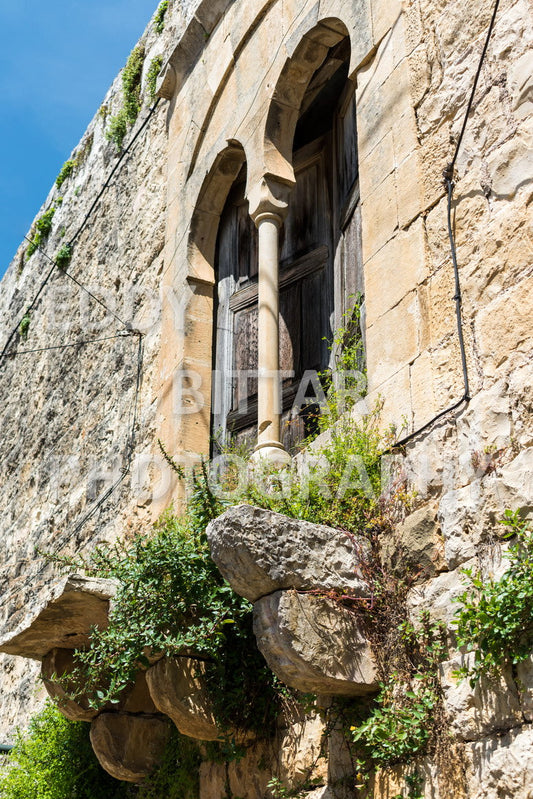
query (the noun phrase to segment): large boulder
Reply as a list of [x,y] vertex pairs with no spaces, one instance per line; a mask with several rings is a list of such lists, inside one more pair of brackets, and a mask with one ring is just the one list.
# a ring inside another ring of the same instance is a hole
[[207,526],[207,535],[213,559],[223,575],[237,593],[253,602],[280,589],[316,589],[346,591],[356,596],[368,596],[368,586],[362,578],[359,567],[361,560],[369,551],[368,542],[363,538],[329,527],[287,517],[281,514],[247,505],[241,505],[230,508]]
[[161,762],[171,728],[169,722],[162,717],[146,716],[104,712],[94,719],[91,725],[90,736],[92,747],[100,764],[110,775],[119,780],[136,783],[142,782]]
[[254,630],[259,648],[272,671],[285,683],[298,690],[320,694],[358,696],[374,692],[377,688],[378,677],[375,662],[368,642],[361,632],[356,615],[332,600],[294,591],[278,591],[259,600],[254,606]]
[[187,657],[171,658],[162,658],[146,672],[146,678],[152,699],[158,710],[165,714],[171,719],[182,734],[201,740],[209,741],[219,739],[221,734],[217,726],[210,701],[203,684],[202,676],[205,670],[204,662]]

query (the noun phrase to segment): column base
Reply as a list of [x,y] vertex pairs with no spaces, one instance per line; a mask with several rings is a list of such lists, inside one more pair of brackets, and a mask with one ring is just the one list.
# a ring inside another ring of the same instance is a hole
[[292,459],[281,443],[273,441],[257,444],[251,456],[251,461],[255,463],[265,462],[281,468],[290,464]]

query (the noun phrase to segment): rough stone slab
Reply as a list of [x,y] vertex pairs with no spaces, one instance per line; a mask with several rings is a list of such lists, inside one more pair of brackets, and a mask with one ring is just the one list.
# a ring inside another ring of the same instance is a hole
[[116,584],[113,580],[70,575],[55,583],[47,597],[34,607],[17,629],[0,639],[0,652],[40,660],[53,648],[72,649],[88,646],[90,629],[94,626],[105,628],[108,622],[109,601],[115,594]]
[[[56,701],[59,711],[67,718],[74,721],[90,721],[97,716],[101,709],[96,710],[90,706],[89,697],[81,696],[74,701],[68,698],[66,691],[75,691],[75,684],[73,680],[65,687],[57,681],[57,677],[68,677],[77,666],[73,650],[56,648],[52,650],[43,657],[41,675],[49,696]],[[157,714],[157,709],[150,696],[144,671],[138,671],[134,684],[126,687],[117,697],[118,701],[104,705],[103,710],[121,711],[132,713]]]
[[148,776],[161,761],[169,735],[170,726],[168,721],[159,717],[141,716],[116,713],[101,713],[91,724],[90,738],[93,749],[100,764],[111,776],[122,781],[138,783]]
[[224,576],[237,593],[253,602],[280,589],[306,589],[345,590],[357,596],[366,596],[369,589],[359,574],[360,553],[368,551],[368,543],[361,537],[353,538],[339,530],[305,521],[292,519],[281,514],[246,505],[232,507],[207,526],[207,535],[213,559]]
[[63,677],[71,673],[75,666],[73,649],[54,648],[44,656],[42,663],[41,676],[48,694],[56,703],[58,709],[68,720],[90,722],[98,713],[97,709],[91,708],[86,697],[80,697],[75,701],[68,698],[64,687],[54,677]]
[[497,735],[466,745],[467,777],[469,788],[469,799],[531,799],[532,793],[531,775],[533,771],[533,730],[529,724],[501,736]]
[[368,643],[361,632],[355,615],[331,600],[307,594],[300,594],[295,591],[278,591],[257,601],[254,606],[254,630],[259,648],[273,672],[285,683],[298,690],[320,694],[357,696],[371,693],[377,689],[377,677],[376,666]]
[[444,706],[450,720],[451,729],[459,740],[468,741],[477,740],[488,734],[501,730],[509,729],[521,724],[522,718],[517,690],[509,670],[505,670],[499,679],[492,680],[483,676],[472,689],[468,678],[458,679],[452,674],[464,665],[472,666],[474,661],[474,653],[469,653],[440,664],[440,674],[444,697]]
[[413,575],[418,574],[424,577],[434,576],[445,568],[444,553],[444,545],[437,518],[437,510],[434,504],[428,504],[408,515],[404,521],[397,525],[393,531],[381,535],[379,542],[382,561],[385,568],[400,577],[404,576],[408,570]]
[[152,699],[157,709],[168,716],[182,734],[199,740],[210,741],[220,739],[220,732],[216,724],[211,705],[201,679],[205,667],[202,662],[191,658],[182,657],[180,658],[164,658],[159,661],[146,672],[146,679]]

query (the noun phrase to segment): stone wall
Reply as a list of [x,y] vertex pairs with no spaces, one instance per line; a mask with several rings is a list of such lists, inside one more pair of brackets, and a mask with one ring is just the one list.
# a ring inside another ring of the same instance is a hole
[[[144,335],[144,356],[135,449],[135,468],[93,518],[72,536],[79,518],[120,473],[130,432],[137,363],[135,335],[86,346],[9,357],[0,368],[4,404],[0,466],[3,487],[2,624],[7,630],[22,626],[57,573],[35,550],[71,553],[145,528],[179,490],[162,469],[155,441],[158,436],[184,462],[209,448],[214,251],[219,214],[245,151],[252,190],[266,174],[288,181],[287,145],[269,123],[268,110],[286,90],[279,116],[292,114],[290,85],[283,83],[292,57],[295,82],[305,71],[298,45],[335,30],[347,30],[352,42],[351,76],[356,84],[369,389],[367,410],[381,397],[383,427],[394,424],[399,438],[417,430],[464,396],[442,173],[453,154],[492,11],[482,3],[372,0],[222,1],[171,4],[161,37],[149,26],[142,39],[146,48],[144,76],[154,56],[163,56],[162,102],[77,242],[69,271]],[[502,0],[456,167],[453,219],[461,281],[464,330],[471,399],[415,437],[384,465],[417,496],[412,512],[383,544],[382,553],[392,570],[424,566],[408,600],[414,619],[422,607],[450,624],[465,565],[479,565],[488,573],[502,569],[499,519],[506,507],[533,514],[531,316],[533,236],[531,222],[533,129],[532,124],[532,10],[527,0]],[[451,642],[450,660],[441,668],[446,707],[463,757],[470,799],[529,798],[532,670],[527,662],[520,675],[506,675],[500,687],[470,690],[449,676],[462,657]],[[31,316],[28,338],[16,340],[12,353],[114,334],[125,328],[63,275],[56,273]],[[52,255],[76,229],[117,157],[113,145],[105,140],[105,119],[97,113],[75,154],[89,142],[88,157],[64,186],[45,251]],[[3,339],[21,314],[49,266],[39,252],[26,262],[22,245],[0,287]],[[15,722],[24,724],[34,705],[32,689],[36,668],[3,656],[1,738],[8,740]],[[250,799],[264,795],[265,774],[250,761],[247,775],[232,765],[233,792]],[[201,377],[190,398],[202,401],[193,413],[176,411],[176,375],[186,369]],[[216,766],[202,767],[202,796],[221,797],[227,774]],[[448,796],[434,762],[425,763],[427,799]],[[381,774],[374,785],[375,796],[389,797],[401,790],[400,774]],[[112,115],[120,105],[119,78],[103,101]],[[296,746],[281,744],[284,756],[298,758]],[[314,726],[306,740],[309,751],[317,744]],[[332,742],[330,769],[341,749]],[[61,193],[53,188],[43,210]],[[329,795],[327,774],[320,795]]]
[[[153,389],[155,360],[160,344],[163,256],[165,224],[167,145],[164,104],[160,106],[123,163],[76,242],[69,273],[108,307],[104,308],[57,269],[33,311],[27,339],[16,338],[0,368],[2,403],[1,478],[2,490],[1,611],[1,625],[9,630],[18,627],[58,572],[41,553],[77,554],[98,543],[145,529],[151,520],[146,484],[153,441],[157,401]],[[118,159],[117,147],[104,135],[122,102],[122,83],[119,75],[69,160],[84,152],[84,161],[59,189],[53,186],[37,217],[55,204],[52,230],[41,251],[26,259],[27,241],[22,243],[0,285],[1,341],[5,341],[41,284],[57,251],[77,230]],[[2,655],[2,711],[0,721],[0,741],[11,740],[15,724],[25,724],[34,707],[34,677],[38,668]],[[139,117],[123,143],[125,148],[146,117],[150,103],[145,81],[152,60],[164,52],[192,15],[194,3],[174,4],[167,16],[165,30],[158,36],[151,23],[139,41],[146,50],[143,72],[143,104]],[[143,367],[135,433],[134,468],[90,520],[77,530],[78,524],[120,476],[127,461],[128,443],[132,430],[138,359],[138,336],[130,335],[67,349],[52,349],[64,344],[110,337],[127,332],[122,322],[129,323],[143,334]],[[25,355],[21,350],[53,348]]]

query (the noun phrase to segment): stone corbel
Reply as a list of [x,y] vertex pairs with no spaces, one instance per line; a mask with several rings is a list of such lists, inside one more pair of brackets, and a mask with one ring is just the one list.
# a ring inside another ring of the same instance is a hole
[[162,68],[156,80],[156,96],[165,99],[169,101],[173,98],[176,87],[177,79],[176,72],[170,60]]
[[207,526],[207,534],[212,556],[220,571],[236,592],[254,603],[254,630],[259,648],[273,672],[285,683],[299,690],[326,695],[358,696],[375,692],[378,686],[377,668],[371,649],[354,614],[330,597],[340,593],[362,598],[368,596],[368,589],[358,565],[368,552],[368,541],[332,528],[290,518],[270,511],[244,505],[231,508]]

